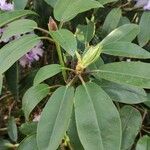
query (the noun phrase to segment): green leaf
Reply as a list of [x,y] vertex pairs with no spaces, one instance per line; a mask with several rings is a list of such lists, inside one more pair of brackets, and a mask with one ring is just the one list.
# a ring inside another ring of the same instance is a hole
[[140,139],[137,144],[136,149],[137,150],[149,150],[150,146],[150,137],[146,135],[141,138]]
[[[30,32],[34,30],[34,27],[37,27],[37,23],[35,21],[27,19],[19,19],[21,20],[17,20],[7,25],[7,27],[4,32],[1,38],[2,41],[16,35],[24,34],[28,32]],[[17,31],[16,29],[17,26]]]
[[121,13],[122,13],[120,8],[114,8],[114,10],[113,8],[107,16],[104,22],[103,27],[102,29],[104,33],[109,33],[117,27],[121,17]]
[[113,2],[114,2],[119,0],[98,0],[102,5]]
[[121,26],[126,24],[130,24],[130,20],[126,17],[123,16],[122,18],[121,16],[118,26]]
[[58,0],[56,4],[55,5],[54,10],[54,14],[55,18],[59,21],[65,22],[70,20],[72,19],[78,14],[91,9],[94,8],[98,8],[103,6],[99,3],[99,2],[91,0]]
[[37,140],[38,148],[42,150],[43,149],[45,149],[56,150],[61,142],[62,139],[69,125],[73,104],[74,91],[73,87],[61,87],[57,89],[53,94],[46,105],[42,113],[41,118],[38,124],[37,133]]
[[142,47],[147,44],[150,39],[150,32],[149,28],[150,20],[150,12],[144,12],[142,15],[139,25],[140,27],[140,32],[138,36],[138,41],[140,46]]
[[0,96],[1,94],[3,83],[3,77],[0,73]]
[[8,120],[7,131],[8,129],[8,134],[11,140],[15,142],[17,142],[18,136],[18,134],[16,122],[14,117],[10,117]]
[[27,123],[23,123],[20,127],[19,130],[22,134],[27,135],[36,134],[37,128],[37,122],[25,122]]
[[[124,84],[136,86],[144,88],[150,88],[150,70],[148,69],[150,66],[150,64],[149,63],[137,62],[115,62],[117,63],[112,63],[101,66],[101,68],[95,72],[99,72],[99,77],[107,80],[122,84]],[[96,74],[97,76],[97,73]]]
[[121,56],[126,57],[137,58],[146,59],[150,58],[150,53],[144,49],[137,45],[132,43],[126,42],[116,42],[112,43],[109,43],[107,46],[107,44],[102,47],[102,53],[103,53],[116,56]]
[[90,22],[86,25],[78,25],[76,31],[76,33],[75,33],[78,40],[83,43],[85,44],[90,42],[94,36],[95,32],[95,23],[94,22]]
[[25,117],[27,121],[28,119],[30,114],[37,104],[45,97],[46,97],[49,92],[49,86],[45,84],[39,84],[36,86],[34,86],[28,89],[26,92],[23,97],[22,104],[22,108],[25,114]]
[[[15,97],[16,100],[20,99],[19,98],[19,93],[20,95],[19,91],[20,93],[19,88],[19,73],[20,75],[19,68],[19,63],[17,62],[12,66],[5,72],[6,82],[8,86],[8,88]],[[12,79],[13,77],[13,81]]]
[[23,36],[19,39],[11,42],[7,44],[0,49],[0,74],[4,73],[7,70],[19,59],[25,54],[31,50],[34,46],[40,42],[39,37],[38,37],[35,35],[25,35]]
[[54,7],[58,0],[45,0],[45,2],[46,2],[54,8]]
[[28,10],[17,10],[15,11],[7,12],[0,14],[0,27],[1,27],[13,21],[14,20],[18,19],[27,15],[36,15],[36,13],[32,11]]
[[79,139],[78,132],[77,134],[77,129],[75,119],[75,112],[73,108],[72,115],[70,121],[69,128],[68,126],[67,134],[69,137],[71,145],[74,150],[84,150],[84,149]]
[[66,29],[62,29],[52,32],[50,32],[51,35],[54,40],[57,41],[66,52],[73,56],[74,55],[76,50],[77,50],[77,42],[75,36],[74,37],[73,33]]
[[104,45],[114,42],[121,41],[126,42],[130,42],[135,39],[136,35],[137,36],[139,32],[139,26],[135,24],[126,24],[124,25],[119,27],[114,30],[109,34],[100,42],[102,44],[100,45]]
[[95,62],[88,66],[90,67],[87,67],[91,70],[95,70],[99,69],[101,65],[104,65],[104,62],[102,58],[100,56]]
[[36,139],[36,134],[34,134],[29,136],[28,136],[22,141],[21,142],[19,145],[20,146],[16,149],[18,150],[38,150]]
[[133,107],[131,106],[124,106],[120,111],[120,115],[122,123],[122,143],[121,150],[124,150],[131,149],[131,148],[134,143],[135,139],[137,135],[140,130],[142,123],[142,117],[139,111]]
[[77,89],[75,95],[75,113],[77,128],[78,134],[81,142],[84,148],[84,149],[89,150],[120,150],[121,142],[121,122],[119,116],[119,114],[115,106],[107,94],[102,90],[100,86],[99,86],[94,83],[85,83],[85,87],[81,85]]
[[27,4],[28,0],[13,0],[14,2],[15,10],[24,9]]
[[8,140],[2,139],[0,137],[0,150],[8,150],[13,147],[13,143],[12,145]]
[[39,70],[36,75],[34,79],[34,85],[36,85],[42,82],[47,79],[52,77],[60,72],[61,72],[61,66],[58,64],[50,64],[52,65],[47,65],[39,69]]
[[144,104],[148,107],[150,108],[150,93],[147,93],[147,99],[148,99]]
[[136,104],[140,103],[148,101],[147,100],[147,95],[145,91],[141,88],[135,87],[136,86],[127,85],[123,85],[114,83],[109,81],[103,80],[101,82],[95,81],[95,83],[96,83],[102,87],[105,92],[109,95],[112,100],[117,102],[129,104]]

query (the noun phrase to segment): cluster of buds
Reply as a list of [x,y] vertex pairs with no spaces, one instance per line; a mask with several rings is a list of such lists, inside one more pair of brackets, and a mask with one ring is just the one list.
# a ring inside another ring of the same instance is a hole
[[81,74],[84,70],[86,68],[91,64],[95,62],[99,57],[101,53],[102,49],[100,45],[99,44],[93,47],[92,45],[89,49],[88,49],[82,57],[81,56],[77,51],[76,53],[76,57],[77,55],[78,62],[76,66],[76,74]]

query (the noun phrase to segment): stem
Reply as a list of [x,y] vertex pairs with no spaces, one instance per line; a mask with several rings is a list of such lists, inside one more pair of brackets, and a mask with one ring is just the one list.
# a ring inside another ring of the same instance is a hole
[[[50,41],[51,42],[55,42],[56,47],[59,60],[60,63],[63,68],[65,68],[65,65],[63,59],[61,50],[60,46],[57,42],[52,39],[48,37],[40,37],[40,39],[45,39]],[[50,32],[41,28],[37,27],[35,28],[33,28],[39,30],[50,35]],[[62,74],[65,82],[66,82],[67,76],[66,71],[64,70],[62,70]],[[63,24],[63,22],[60,22],[60,24],[59,28],[61,28]]]
[[7,131],[7,128],[0,128],[0,132]]
[[50,86],[49,89],[55,88],[63,86],[64,85],[53,85],[55,86]]
[[73,84],[77,77],[77,74],[67,85],[67,87],[71,86]]
[[48,37],[40,37],[41,41],[43,38],[43,40],[47,40],[54,43],[55,41],[52,39]]
[[79,78],[83,85],[85,86],[85,83],[81,75],[78,75]]
[[[56,42],[55,42],[58,56],[59,60],[60,63],[63,68],[65,68],[64,60],[63,59],[61,50],[60,45]],[[65,70],[62,70],[62,73],[65,83],[67,79],[67,75]]]
[[38,30],[50,35],[50,32],[46,30],[39,27],[35,27],[34,29]]
[[64,22],[62,20],[59,25],[59,29],[61,29],[63,25]]
[[66,70],[71,71],[75,73],[75,70],[70,68],[64,67],[61,68],[62,70]]

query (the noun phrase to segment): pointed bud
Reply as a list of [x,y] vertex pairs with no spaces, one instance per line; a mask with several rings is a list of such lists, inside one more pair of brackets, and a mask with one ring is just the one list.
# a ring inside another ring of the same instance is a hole
[[93,46],[89,48],[89,50],[84,54],[82,58],[82,63],[84,67],[85,65],[85,68],[94,62],[98,59],[101,53],[101,49],[102,50],[99,44],[97,45],[93,47]]
[[102,48],[101,47],[99,44],[94,47],[92,45],[88,50],[83,56],[82,58],[78,56],[81,56],[77,53],[76,53],[78,60],[78,61],[76,68],[76,72],[77,74],[81,74],[84,70],[86,68],[91,64],[95,62],[99,57],[101,53]]
[[49,20],[48,27],[50,31],[54,31],[58,30],[57,24],[56,23],[52,17],[50,16]]

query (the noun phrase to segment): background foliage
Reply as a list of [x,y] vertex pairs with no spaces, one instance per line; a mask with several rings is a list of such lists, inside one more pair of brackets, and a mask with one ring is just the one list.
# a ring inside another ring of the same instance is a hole
[[[0,150],[11,149],[24,150],[29,149],[38,150],[68,150],[150,150],[150,96],[149,92],[150,86],[150,52],[150,32],[149,28],[150,22],[150,11],[144,9],[144,5],[137,7],[135,1],[129,0],[62,0],[14,0],[8,2],[14,4],[14,10],[10,11],[0,11],[0,29],[5,29],[0,36],[0,89],[1,93],[0,100]],[[26,58],[26,65],[21,65],[21,58]],[[32,54],[33,61],[27,59]],[[36,48],[42,50],[35,53]],[[39,44],[42,40],[42,46]]]

